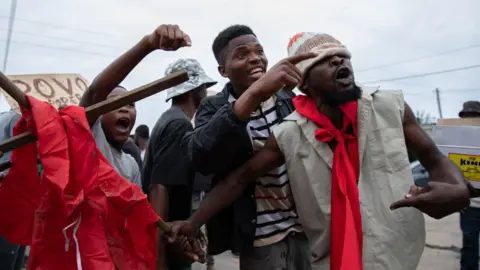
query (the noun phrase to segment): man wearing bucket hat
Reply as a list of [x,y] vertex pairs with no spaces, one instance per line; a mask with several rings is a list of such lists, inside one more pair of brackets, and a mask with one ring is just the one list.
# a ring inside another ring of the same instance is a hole
[[[166,101],[172,101],[171,108],[162,114],[153,128],[146,151],[144,163],[143,182],[144,191],[149,195],[149,199],[156,212],[167,221],[184,220],[190,216],[192,210],[191,205],[195,173],[181,144],[182,137],[189,131],[194,130],[191,121],[200,102],[206,95],[206,89],[218,83],[206,75],[200,64],[195,59],[179,59],[167,67],[165,75],[181,70],[186,70],[189,76],[188,81],[168,89]],[[166,248],[162,240],[159,244],[159,265],[165,260],[164,264],[168,270],[190,269],[191,262],[168,246]]]
[[[416,269],[425,244],[425,228],[423,216],[419,210],[411,208],[395,209],[412,206],[436,218],[456,212],[468,205],[469,190],[461,172],[455,164],[443,156],[432,141],[417,124],[412,110],[404,101],[401,91],[385,91],[358,87],[354,80],[353,69],[350,60],[351,54],[344,45],[330,35],[314,33],[300,33],[293,37],[288,46],[289,59],[311,52],[315,56],[298,61],[286,74],[294,79],[299,73],[302,77],[288,83],[295,82],[304,94],[293,98],[296,110],[279,125],[268,139],[264,148],[240,168],[228,176],[223,183],[212,190],[194,215],[175,230],[183,234],[193,234],[195,229],[216,213],[233,202],[258,177],[285,162],[300,223],[308,239],[312,256],[312,270],[359,270],[363,269],[396,270]],[[277,91],[279,85],[286,85],[283,69],[272,69],[248,89],[250,101],[237,105],[241,107],[252,107]],[[428,187],[419,194],[418,188],[410,187],[412,179],[407,152],[407,147],[418,155],[421,163],[429,172],[431,180]]]

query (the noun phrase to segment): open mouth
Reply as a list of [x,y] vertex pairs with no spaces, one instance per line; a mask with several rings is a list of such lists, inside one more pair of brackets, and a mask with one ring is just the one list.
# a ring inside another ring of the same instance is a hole
[[337,69],[335,76],[335,80],[339,83],[346,86],[352,84],[353,80],[352,72],[351,71],[348,67],[344,66]]
[[115,125],[118,131],[123,132],[121,133],[128,132],[129,132],[130,126],[130,119],[125,117],[122,117],[118,119]]
[[251,69],[250,69],[248,73],[249,76],[257,79],[264,75],[265,73],[265,69],[262,67],[256,67]]

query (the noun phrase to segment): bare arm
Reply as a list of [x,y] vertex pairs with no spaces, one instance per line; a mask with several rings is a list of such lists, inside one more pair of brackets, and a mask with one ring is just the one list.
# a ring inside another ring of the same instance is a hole
[[119,85],[126,77],[149,53],[153,51],[152,47],[148,44],[148,36],[145,36],[142,40],[129,50],[123,54],[114,61],[98,75],[84,93],[80,102],[80,106],[86,107],[105,100],[112,90]]
[[[162,25],[155,29],[153,33],[144,37],[133,47],[119,57],[97,76],[88,88],[83,95],[79,105],[85,107],[89,106],[102,101],[106,99],[110,92],[114,90],[139,63],[145,57],[150,53],[158,49],[169,51],[175,51],[182,47],[191,46],[191,41],[188,35],[183,32],[177,25]],[[98,118],[99,115],[93,118]]]
[[404,125],[403,123],[405,137],[408,149],[413,151],[417,156],[421,164],[425,167],[428,172],[430,177],[430,181],[439,182],[443,182],[453,184],[465,185],[465,181],[462,172],[456,165],[440,152],[436,145],[420,126],[417,122],[414,114],[408,104],[405,104]]
[[247,186],[255,182],[257,178],[284,163],[284,157],[274,137],[270,136],[263,149],[250,159],[249,161],[229,175],[225,180],[216,185],[210,193],[206,197],[198,209],[189,220],[195,228],[199,228],[209,220],[213,216],[230,205],[241,196]]
[[456,165],[441,153],[434,143],[418,124],[410,107],[406,103],[405,108],[404,121],[403,125],[405,138],[408,148],[414,152],[419,158],[420,163],[426,168],[429,173],[429,181],[426,187],[418,187],[413,185],[406,195],[405,198],[395,202],[390,206],[391,210],[403,207],[414,207],[434,218],[439,219],[463,209],[469,205],[469,189],[461,171]]
[[[163,185],[157,184],[152,184],[150,188],[149,195],[149,199],[151,204],[157,215],[161,217],[166,221],[168,221],[168,194],[167,190]],[[166,243],[162,236],[161,230],[159,230],[158,237],[157,242],[158,240],[157,260],[156,265],[156,269],[158,270],[162,269],[166,269],[165,250]]]

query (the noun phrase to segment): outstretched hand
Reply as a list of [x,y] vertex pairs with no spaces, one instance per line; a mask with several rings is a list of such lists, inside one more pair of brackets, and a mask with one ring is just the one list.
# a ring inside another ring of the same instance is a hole
[[469,205],[470,201],[469,192],[466,185],[458,184],[452,184],[440,182],[428,182],[427,186],[423,187],[412,185],[409,192],[406,194],[404,199],[395,202],[391,204],[390,209],[393,210],[404,207],[414,207],[426,214],[436,219],[442,218],[451,214],[462,210]]

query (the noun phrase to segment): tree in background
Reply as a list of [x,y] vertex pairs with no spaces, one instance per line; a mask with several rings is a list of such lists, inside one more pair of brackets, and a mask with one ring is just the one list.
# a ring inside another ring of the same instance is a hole
[[434,124],[436,123],[436,119],[429,114],[424,111],[417,111],[416,114],[416,121],[421,125],[427,125]]

